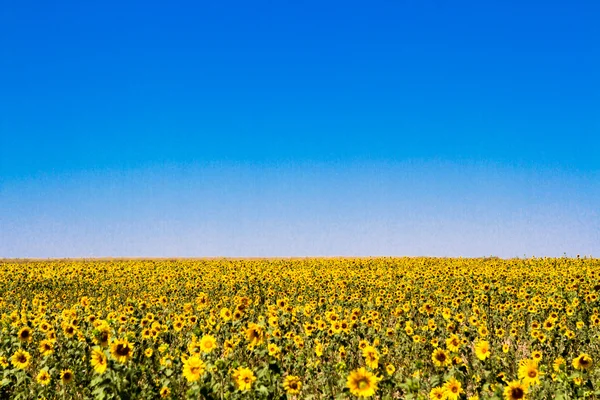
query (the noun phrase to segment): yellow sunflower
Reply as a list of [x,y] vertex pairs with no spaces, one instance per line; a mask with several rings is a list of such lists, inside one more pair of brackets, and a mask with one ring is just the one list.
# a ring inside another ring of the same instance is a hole
[[28,327],[24,327],[20,329],[18,333],[18,337],[19,341],[24,342],[30,342],[32,339],[32,333],[30,328]]
[[92,351],[90,358],[90,362],[96,373],[102,374],[106,371],[108,363],[107,357],[100,347],[95,346]]
[[41,355],[45,357],[53,353],[54,351],[54,342],[50,340],[46,339],[45,339],[40,342],[39,347],[39,351]]
[[430,400],[442,400],[446,399],[446,392],[444,388],[442,387],[438,387],[434,388],[430,391],[429,396]]
[[490,346],[488,341],[479,340],[475,345],[475,350],[477,358],[482,361],[487,359],[490,355]]
[[359,397],[369,397],[374,395],[377,390],[377,384],[380,379],[373,374],[362,367],[351,372],[348,377],[347,382],[347,386],[352,394]]
[[51,380],[51,376],[47,370],[46,369],[42,369],[38,374],[36,377],[36,381],[40,384],[44,386],[49,384]]
[[532,359],[524,359],[519,363],[518,374],[519,378],[523,381],[523,383],[527,386],[534,384],[540,384],[541,371],[539,371],[538,363]]
[[248,368],[240,367],[233,371],[233,377],[235,382],[238,389],[242,391],[247,391],[251,389],[253,383],[257,380],[252,370]]
[[365,359],[365,364],[372,369],[376,369],[378,366],[379,358],[379,354],[376,348],[370,345],[365,347],[362,351],[363,356]]
[[111,353],[112,357],[120,363],[126,363],[132,357],[134,348],[133,349],[133,344],[129,343],[128,338],[119,339],[114,341],[111,345]]
[[444,350],[440,348],[437,349],[432,352],[432,358],[433,362],[436,367],[444,367],[449,365],[453,362],[452,361],[447,351]]
[[65,369],[67,370],[62,370],[60,374],[60,377],[63,384],[68,384],[72,382],[74,378],[73,371],[69,369]]
[[285,389],[287,394],[294,395],[300,393],[301,387],[302,387],[302,383],[299,377],[291,375],[288,375],[284,380],[283,385],[284,389]]
[[588,369],[592,366],[593,362],[592,358],[587,354],[583,353],[582,352],[579,356],[574,359],[573,358],[572,364],[575,369],[580,370],[584,370]]
[[446,398],[449,400],[457,400],[463,391],[461,383],[454,378],[452,378],[445,382],[446,383],[442,386],[445,390],[446,394]]
[[509,385],[504,389],[504,396],[505,400],[521,400],[526,399],[527,390],[527,386],[522,384],[518,381],[513,381],[507,384]]
[[184,362],[183,369],[183,373],[184,377],[189,381],[187,382],[193,382],[199,380],[204,373],[206,368],[204,363],[199,357],[195,356],[191,356]]
[[214,336],[210,335],[204,335],[201,339],[200,343],[200,347],[201,351],[205,353],[209,353],[211,352],[216,348],[217,344],[216,339]]
[[30,354],[25,350],[20,349],[15,352],[11,358],[11,362],[14,367],[18,369],[26,369],[30,364],[31,358],[32,358]]
[[163,386],[165,387],[162,387],[159,393],[161,398],[165,398],[169,397],[171,392],[169,387]]

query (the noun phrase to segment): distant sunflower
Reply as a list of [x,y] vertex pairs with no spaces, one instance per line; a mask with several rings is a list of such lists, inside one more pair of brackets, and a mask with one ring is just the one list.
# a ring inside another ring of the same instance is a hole
[[390,363],[388,364],[387,364],[385,368],[388,375],[393,375],[396,369],[394,365]]
[[505,400],[521,400],[526,399],[527,390],[527,386],[522,384],[518,381],[513,381],[507,384],[509,385],[504,389],[504,396]]
[[114,341],[111,345],[111,353],[112,357],[120,363],[126,363],[132,357],[133,353],[133,345],[125,338]]
[[60,377],[63,384],[68,384],[72,382],[74,378],[74,376],[72,370],[68,369],[64,370],[62,370],[60,374]]
[[451,380],[446,381],[444,385],[443,386],[445,390],[446,394],[446,398],[450,400],[457,400],[463,391],[461,383],[454,378],[449,379]]
[[490,347],[489,342],[480,340],[475,345],[475,350],[477,358],[483,361],[483,360],[487,359],[490,355]]
[[582,352],[579,356],[574,359],[573,358],[572,364],[575,369],[580,370],[584,370],[588,369],[592,366],[593,362],[592,358],[587,354],[583,353]]
[[103,350],[96,345],[92,350],[91,356],[90,358],[90,362],[95,372],[99,374],[102,374],[107,370],[108,362],[106,354],[102,351]]
[[39,351],[41,355],[45,357],[53,353],[54,351],[54,342],[50,340],[45,339],[40,342],[39,347]]
[[530,359],[524,359],[519,364],[518,375],[525,385],[529,386],[533,384],[540,384],[540,379],[541,373],[539,369],[537,361]]
[[368,371],[364,367],[355,370],[350,373],[347,380],[347,386],[352,394],[359,397],[369,397],[374,395],[377,390],[377,384],[379,380],[374,374]]
[[460,339],[457,335],[453,334],[448,338],[446,340],[446,348],[452,352],[458,352],[461,345],[461,343]]
[[209,353],[213,351],[216,348],[217,344],[215,337],[211,335],[205,335],[201,338],[200,343],[200,347],[201,351],[205,353]]
[[564,358],[560,357],[557,357],[553,362],[553,368],[555,372],[560,372],[562,366],[563,366],[566,364]]
[[71,338],[77,333],[77,330],[75,326],[71,324],[68,324],[63,326],[63,331],[66,337]]
[[363,357],[365,358],[365,362],[369,368],[374,369],[378,368],[379,358],[379,354],[376,348],[370,345],[365,347],[362,351]]
[[44,369],[40,371],[36,377],[36,381],[40,384],[44,386],[49,384],[51,380],[51,376],[47,370],[45,369]]
[[248,368],[240,367],[233,371],[233,377],[235,382],[238,389],[242,391],[247,391],[251,389],[253,383],[257,380],[252,370]]
[[264,328],[260,325],[254,323],[250,323],[247,328],[245,334],[246,332],[246,338],[248,342],[249,342],[251,346],[256,346],[262,344],[264,337]]
[[444,388],[440,387],[435,387],[437,388],[434,388],[430,391],[429,396],[430,400],[442,400],[446,399],[446,392]]
[[30,364],[31,358],[32,358],[30,354],[25,350],[20,349],[15,352],[11,358],[11,362],[14,367],[18,369],[26,369]]
[[18,333],[18,337],[19,341],[24,342],[30,342],[32,339],[32,333],[30,328],[28,327],[24,327],[20,329]]
[[169,397],[171,392],[169,387],[163,386],[165,387],[162,387],[159,393],[161,398],[165,398]]
[[200,358],[196,356],[192,356],[187,359],[184,363],[183,368],[183,374],[186,379],[190,382],[194,382],[200,379],[200,378],[204,373],[206,368],[204,362]]
[[287,394],[294,395],[300,393],[301,387],[302,387],[302,383],[299,377],[291,375],[288,375],[284,380],[283,385],[284,389],[285,389]]
[[452,361],[447,351],[444,350],[440,348],[437,348],[432,354],[432,358],[433,362],[436,367],[444,367],[449,365],[453,362]]

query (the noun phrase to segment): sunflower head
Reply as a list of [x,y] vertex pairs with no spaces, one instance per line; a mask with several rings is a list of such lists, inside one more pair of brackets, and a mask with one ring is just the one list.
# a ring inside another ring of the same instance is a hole
[[525,395],[527,394],[527,386],[522,384],[518,381],[512,381],[507,386],[504,391],[504,396],[506,400],[516,400],[525,399]]
[[347,386],[350,390],[353,395],[360,397],[368,397],[372,396],[376,393],[377,389],[377,384],[380,379],[370,372],[363,367],[351,372],[348,377],[347,382]]

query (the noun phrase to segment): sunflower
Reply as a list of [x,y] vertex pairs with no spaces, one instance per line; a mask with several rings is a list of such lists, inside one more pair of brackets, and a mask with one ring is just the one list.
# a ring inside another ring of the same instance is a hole
[[62,370],[60,374],[60,377],[63,384],[68,384],[73,381],[74,378],[73,371],[69,369],[65,369],[67,370]]
[[71,338],[77,333],[77,330],[75,326],[71,324],[67,324],[63,326],[63,331],[66,337]]
[[159,393],[161,398],[165,398],[169,397],[171,392],[169,387],[163,386],[160,390],[160,392]]
[[446,399],[446,392],[444,388],[440,387],[435,387],[437,388],[434,388],[430,391],[429,396],[430,400],[442,400]]
[[587,354],[583,353],[582,352],[579,356],[574,359],[573,358],[572,364],[575,369],[580,370],[584,370],[588,369],[592,366],[593,362],[592,358]]
[[274,357],[278,359],[281,353],[281,350],[277,345],[273,343],[269,343],[268,346],[268,351],[269,355]]
[[30,328],[28,327],[24,327],[20,329],[18,333],[18,337],[19,341],[24,342],[30,342],[32,339],[32,333]]
[[451,380],[446,381],[443,387],[446,393],[446,398],[450,400],[457,400],[463,391],[461,384],[461,383],[454,378],[449,379]]
[[251,346],[255,346],[259,345],[263,343],[264,335],[264,328],[260,325],[254,323],[250,323],[247,328],[245,334],[246,332],[246,338]]
[[204,363],[199,357],[195,356],[191,356],[184,362],[183,369],[183,374],[186,379],[190,382],[194,382],[200,379],[200,378],[204,373],[206,368]]
[[372,369],[376,369],[378,366],[379,358],[379,354],[376,348],[370,345],[365,347],[362,351],[363,356],[365,359],[365,364]]
[[396,369],[394,365],[390,363],[388,363],[385,368],[388,375],[393,375]]
[[283,385],[284,389],[285,389],[287,394],[294,395],[299,393],[301,389],[302,385],[300,378],[296,376],[290,375],[288,375],[284,380]]
[[36,381],[40,384],[44,386],[49,384],[51,380],[51,376],[47,370],[46,369],[42,369],[38,374],[36,377]]
[[560,372],[561,369],[566,363],[564,359],[565,358],[559,357],[553,361],[553,368],[555,372]]
[[440,348],[437,348],[432,354],[432,358],[433,362],[436,367],[444,367],[450,365],[452,362],[448,352]]
[[369,397],[374,395],[377,390],[377,384],[380,379],[363,367],[350,372],[347,381],[347,386],[352,394],[359,397]]
[[523,359],[519,364],[518,375],[525,385],[528,386],[532,384],[540,384],[540,380],[541,372],[539,370],[537,361],[530,359]]
[[461,344],[461,340],[460,339],[457,335],[453,334],[448,338],[446,340],[446,346],[449,351],[454,352],[458,352],[460,348]]
[[11,362],[14,367],[18,369],[26,369],[30,364],[31,358],[32,358],[30,354],[25,350],[20,349],[15,352],[11,358]]
[[116,360],[121,363],[125,363],[132,357],[133,353],[133,344],[129,343],[130,342],[125,338],[114,341],[111,345],[111,353],[112,357]]
[[47,356],[53,353],[54,351],[54,342],[50,340],[45,339],[40,342],[39,347],[39,351],[42,356]]
[[96,326],[94,338],[95,343],[100,345],[103,347],[107,347],[111,337],[110,330],[110,326],[104,321],[102,321]]
[[216,348],[217,344],[215,337],[211,335],[204,335],[201,339],[200,343],[200,347],[201,351],[205,353],[209,353],[213,351]]
[[475,344],[475,352],[478,359],[483,360],[487,359],[490,355],[490,347],[489,342],[480,340]]
[[229,321],[230,320],[232,316],[231,311],[227,308],[223,308],[220,310],[220,314],[221,318],[225,321]]
[[233,371],[233,377],[236,385],[239,390],[243,391],[247,391],[251,389],[253,383],[257,380],[252,370],[248,368],[240,367]]
[[516,400],[525,399],[527,391],[527,386],[522,384],[518,381],[513,381],[507,384],[509,385],[504,389],[504,396],[505,400]]
[[100,347],[95,346],[92,351],[90,358],[90,362],[96,373],[102,374],[106,371],[108,363],[107,357]]

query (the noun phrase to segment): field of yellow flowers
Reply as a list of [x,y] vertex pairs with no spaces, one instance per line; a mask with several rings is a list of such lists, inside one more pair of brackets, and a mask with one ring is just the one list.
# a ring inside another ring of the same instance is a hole
[[585,258],[477,259],[443,258],[299,259],[0,261],[0,398],[150,399],[167,398],[248,399],[349,399],[359,397],[385,399],[600,399],[600,314],[598,300],[600,289],[600,260]]

